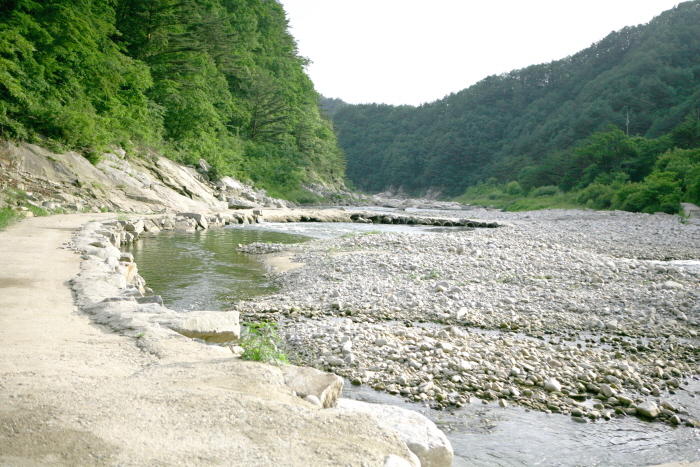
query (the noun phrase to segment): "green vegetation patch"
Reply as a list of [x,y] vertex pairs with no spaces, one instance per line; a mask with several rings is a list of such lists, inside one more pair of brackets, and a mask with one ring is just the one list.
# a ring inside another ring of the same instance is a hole
[[281,194],[302,199],[302,195],[294,192],[306,181],[323,181],[335,186],[343,183],[345,162],[329,118],[319,110],[318,96],[304,68],[309,62],[298,54],[282,5],[278,1],[220,0],[154,0],[146,2],[119,0],[107,2],[5,2],[0,20],[0,137],[38,143],[56,152],[74,148],[96,165],[103,151],[113,146],[121,146],[131,155],[157,151],[178,162],[195,165],[203,158],[210,164],[214,176],[230,175],[254,181],[259,188],[279,187]]
[[14,209],[9,207],[0,208],[0,230],[3,230],[13,223],[21,219],[22,215]]
[[259,361],[276,365],[288,364],[288,358],[280,349],[281,341],[276,331],[277,327],[276,323],[265,322],[261,323],[244,323],[244,327],[240,344],[244,351],[241,357],[245,360]]

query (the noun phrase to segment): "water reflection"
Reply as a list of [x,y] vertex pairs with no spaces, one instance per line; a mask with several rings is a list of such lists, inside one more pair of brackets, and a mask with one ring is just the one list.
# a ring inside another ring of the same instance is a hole
[[156,237],[142,239],[126,250],[133,254],[141,276],[145,278],[149,287],[163,297],[165,306],[176,311],[209,310],[217,311],[228,309],[237,300],[276,292],[276,287],[267,280],[265,266],[254,256],[237,252],[237,245],[257,242],[280,243],[297,243],[309,240],[306,236],[284,234],[259,230],[239,229],[215,229],[192,232],[162,232]]

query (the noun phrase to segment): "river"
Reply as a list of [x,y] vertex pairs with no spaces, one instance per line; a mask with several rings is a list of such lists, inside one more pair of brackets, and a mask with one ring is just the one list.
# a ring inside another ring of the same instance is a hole
[[[530,411],[512,406],[504,408],[472,398],[472,403],[458,410],[438,411],[417,403],[407,403],[401,398],[363,386],[356,387],[347,383],[343,396],[366,401],[397,405],[419,411],[438,424],[448,436],[455,451],[454,466],[629,466],[652,465],[681,460],[700,461],[700,431],[683,427],[675,428],[665,424],[647,422],[634,417],[581,424],[567,416]],[[162,296],[166,306],[177,311],[200,309],[224,310],[237,301],[275,292],[275,287],[269,280],[265,267],[256,257],[235,251],[237,245],[256,242],[297,243],[316,237],[340,236],[354,232],[381,231],[397,231],[428,234],[445,230],[440,228],[393,225],[374,225],[329,223],[323,224],[309,223],[305,224],[263,224],[193,232],[165,232],[137,243],[131,249],[140,272],[154,292]],[[678,401],[686,406],[698,406],[699,402],[693,393],[700,393],[700,382],[696,379],[678,394]]]

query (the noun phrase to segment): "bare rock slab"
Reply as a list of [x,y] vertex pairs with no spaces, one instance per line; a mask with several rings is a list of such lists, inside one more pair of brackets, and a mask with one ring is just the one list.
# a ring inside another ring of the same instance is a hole
[[408,447],[419,459],[422,467],[451,467],[454,456],[453,448],[443,432],[439,430],[434,423],[421,414],[404,408],[389,405],[375,404],[346,399],[339,399],[336,410],[347,412],[359,412],[371,414],[375,417],[382,428],[396,432]]
[[240,326],[239,313],[235,311],[226,312],[212,311],[194,311],[186,313],[180,313],[157,319],[158,324],[188,337],[201,339],[209,343],[225,343],[235,341],[240,338]]
[[300,367],[289,365],[282,367],[282,370],[286,384],[300,397],[314,396],[320,401],[322,408],[327,408],[334,407],[341,395],[344,382],[342,378],[336,375],[308,367]]

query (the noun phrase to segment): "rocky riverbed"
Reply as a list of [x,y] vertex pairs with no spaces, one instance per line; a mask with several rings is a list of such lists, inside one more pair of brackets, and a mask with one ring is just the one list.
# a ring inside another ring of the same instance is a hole
[[[237,304],[244,321],[280,321],[287,348],[299,362],[345,376],[355,384],[363,384],[439,408],[459,407],[477,400],[502,406],[516,404],[537,410],[566,414],[581,422],[632,416],[692,427],[700,427],[700,404],[680,406],[673,395],[690,391],[688,384],[700,374],[700,270],[691,266],[700,255],[700,225],[677,216],[585,211],[546,211],[510,214],[476,209],[469,216],[510,224],[500,228],[451,231],[427,236],[393,233],[352,235],[334,239],[323,239],[295,246],[291,259],[307,266],[274,275],[283,293]],[[289,250],[289,246],[249,245],[241,250],[259,254]],[[692,260],[684,266],[674,265],[673,260]]]

